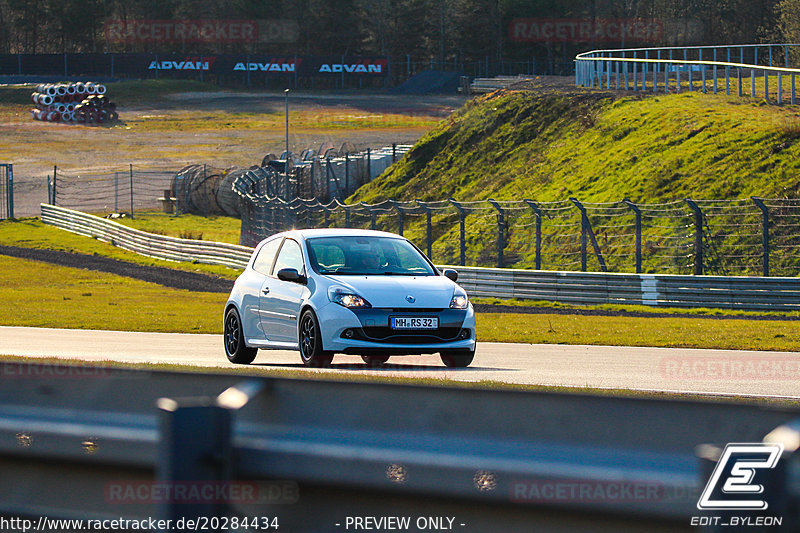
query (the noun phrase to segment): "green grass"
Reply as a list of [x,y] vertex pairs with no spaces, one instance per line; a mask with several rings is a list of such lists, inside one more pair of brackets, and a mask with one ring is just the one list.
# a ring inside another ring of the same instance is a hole
[[[227,297],[223,294],[199,293],[165,288],[158,285],[113,275],[0,256],[0,300],[9,304],[0,307],[0,325],[135,331],[206,333],[222,333],[221,312]],[[478,313],[478,338],[482,341],[527,343],[615,345],[800,351],[800,330],[795,322],[779,321],[714,320],[686,317],[652,318]]]
[[0,256],[0,301],[5,302],[0,308],[0,325],[133,331],[202,333],[217,333],[221,331],[222,312],[227,296],[222,294],[194,292],[166,288],[159,285],[105,273],[51,265],[44,263]]
[[647,97],[628,96],[616,99],[603,92],[572,95],[519,92],[502,92],[475,99],[421,139],[406,158],[377,180],[359,190],[352,200],[378,201],[386,198],[436,200],[452,196],[459,200],[496,199],[515,200],[527,197],[542,201],[564,200],[571,196],[592,202],[615,201],[625,197],[642,202],[678,200],[688,197],[707,198],[746,198],[751,195],[774,196],[800,196],[800,184],[795,177],[800,169],[800,144],[796,142],[800,115],[795,107],[765,106],[745,98],[688,93]]
[[[539,202],[565,201],[573,197],[585,202],[617,202],[624,198],[643,203],[681,201],[685,198],[727,200],[732,199],[800,197],[800,114],[796,106],[772,107],[758,100],[697,93],[617,97],[601,91],[569,94],[502,91],[473,100],[422,138],[407,156],[377,179],[358,190],[348,201],[376,203],[387,199],[435,201],[453,197],[460,201],[532,199]],[[691,251],[679,247],[675,236],[692,232],[674,220],[648,219],[643,240],[645,272],[690,273]],[[496,232],[493,213],[467,217],[467,264],[488,265],[494,263]],[[434,260],[448,264],[458,260],[458,219],[453,215],[434,215]],[[729,231],[748,235],[716,243],[729,256],[747,256],[747,273],[757,274],[760,268],[756,230],[746,227]],[[521,268],[534,267],[531,230],[516,229],[512,221],[505,251],[506,264]],[[619,245],[625,253],[633,253],[633,237],[616,237],[614,229],[597,232],[611,270],[633,272],[633,258],[608,252],[608,246]],[[564,252],[576,252],[578,237],[560,237],[555,244],[545,239],[543,268],[554,268],[553,263],[574,262],[558,269],[579,269],[576,256],[564,259]],[[773,268],[774,272],[795,272],[800,260],[788,252],[774,249]],[[632,233],[633,215],[629,211],[620,218],[596,218],[594,224],[630,224],[616,233]],[[407,236],[418,243],[426,242],[421,216],[406,224]],[[544,218],[544,233],[572,233],[580,229],[548,229],[548,224],[563,223]],[[709,273],[727,273],[724,263],[710,265]],[[579,220],[576,209],[566,203],[575,228]],[[380,221],[390,228],[397,224],[386,217]],[[759,223],[758,214],[740,222]],[[600,269],[592,256],[589,268]],[[655,227],[659,224],[675,226],[665,230]]]
[[217,216],[205,217],[188,214],[177,216],[170,216],[161,214],[143,213],[137,213],[134,218],[123,218],[115,221],[123,225],[151,233],[181,238],[239,244],[241,225],[241,220],[233,217]]
[[[24,218],[13,221],[9,220],[0,221],[0,245],[4,245],[40,249],[47,249],[102,256],[142,265],[166,267],[181,270],[209,274],[231,279],[235,279],[241,271],[222,266],[168,261],[151,258],[113,246],[102,241],[79,235],[43,223],[37,218]],[[177,222],[174,228],[176,232],[181,232],[180,227],[184,227],[182,222]],[[171,218],[162,216],[164,225]],[[204,231],[205,225],[200,230],[194,229],[195,234]],[[209,218],[210,225],[217,222]]]

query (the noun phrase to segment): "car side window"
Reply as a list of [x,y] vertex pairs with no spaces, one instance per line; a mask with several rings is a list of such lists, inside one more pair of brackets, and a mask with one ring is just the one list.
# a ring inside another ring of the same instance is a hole
[[273,275],[277,275],[280,270],[286,268],[293,268],[299,273],[304,274],[304,265],[302,252],[300,246],[296,241],[289,239],[285,239],[273,269]]
[[282,240],[281,238],[277,238],[266,243],[261,249],[253,264],[253,269],[258,272],[265,275],[269,275],[278,249]]

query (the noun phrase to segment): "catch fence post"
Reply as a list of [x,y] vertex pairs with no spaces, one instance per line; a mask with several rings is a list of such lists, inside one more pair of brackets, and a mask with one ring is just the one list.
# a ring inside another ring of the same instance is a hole
[[114,212],[117,213],[119,212],[118,204],[119,192],[119,174],[116,170],[114,176],[114,193],[115,197]]
[[762,274],[765,278],[770,276],[769,254],[770,250],[769,243],[769,228],[770,224],[769,217],[769,209],[764,203],[762,199],[755,197],[750,197],[762,213]]
[[597,240],[591,226],[586,209],[580,201],[573,197],[569,199],[581,212],[581,255],[582,271],[587,271],[587,240],[590,239],[597,259],[602,272],[606,272],[607,268]]
[[642,228],[641,219],[642,221],[641,211],[638,206],[626,198],[622,200],[628,207],[632,209],[635,215],[635,266],[637,274],[641,273],[642,267],[641,241],[642,233]]
[[48,204],[52,205],[53,204],[52,195],[52,180],[50,176],[51,175],[47,175],[47,187],[48,197],[47,195],[48,200]]
[[57,205],[57,167],[58,166],[54,165],[53,175],[52,188],[52,200],[51,204],[55,206]]
[[8,206],[7,211],[7,215],[10,220],[14,220],[14,197],[13,168],[13,164],[8,164],[7,169],[7,202]]
[[431,208],[427,206],[427,204],[416,198],[415,201],[426,214],[426,244],[427,254],[428,258],[432,260],[432,212]]
[[323,211],[323,227],[328,229],[329,225],[329,210],[327,206],[326,205],[322,205],[321,207]]
[[536,203],[529,199],[522,200],[531,208],[534,213],[536,221],[535,224],[535,270],[541,270],[541,244],[542,240],[541,229],[541,220],[542,214],[540,209]]
[[398,214],[398,234],[403,236],[404,232],[404,222],[405,214],[404,209],[400,206],[398,202],[394,200],[389,200],[390,204],[395,208]]
[[458,202],[450,197],[449,201],[457,210],[459,214],[459,232],[460,266],[465,266],[465,251],[466,247],[465,230],[466,209]]
[[347,205],[342,205],[343,209],[345,213],[345,228],[350,228],[350,209]]
[[132,164],[129,165],[130,187],[130,208],[131,218],[134,218],[134,203],[133,180],[133,171]]
[[345,199],[348,195],[349,197],[350,182],[349,161],[350,163],[349,156],[349,152],[345,152]]
[[372,180],[371,169],[371,148],[368,147],[366,151],[367,163],[367,182],[369,182]]
[[694,215],[695,237],[695,254],[694,275],[703,275],[704,268],[703,265],[704,260],[703,239],[703,213],[699,206],[691,199],[685,199],[685,201],[692,210]]
[[392,143],[392,163],[394,164],[396,161],[396,151],[397,145],[396,143]]
[[370,230],[377,230],[377,219],[376,221],[377,214],[373,207],[363,201],[359,204],[364,207],[369,211],[370,215]]
[[503,268],[504,264],[504,257],[505,237],[504,233],[505,219],[505,212],[497,202],[492,199],[488,199],[488,202],[498,211],[497,220],[497,228],[498,232],[497,243],[497,268]]

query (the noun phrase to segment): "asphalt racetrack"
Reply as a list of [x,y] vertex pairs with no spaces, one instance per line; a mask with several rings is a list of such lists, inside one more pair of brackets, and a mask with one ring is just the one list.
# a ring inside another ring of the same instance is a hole
[[[330,369],[304,369],[296,351],[261,351],[251,366],[276,369],[298,369],[319,374],[340,373],[435,378],[474,382],[485,380],[519,384],[558,385],[578,387],[625,389],[750,396],[800,397],[800,354],[788,352],[766,352],[667,348],[479,343],[474,363],[466,369],[447,369],[437,355],[394,357],[381,369],[368,369],[357,356],[336,355]],[[243,368],[230,364],[225,358],[221,335],[147,333],[14,327],[0,327],[0,354],[25,357],[78,359],[89,362],[160,363],[229,368]]]

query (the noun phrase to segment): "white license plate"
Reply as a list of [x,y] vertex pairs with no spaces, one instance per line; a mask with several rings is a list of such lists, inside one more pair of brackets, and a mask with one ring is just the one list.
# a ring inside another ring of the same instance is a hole
[[438,317],[390,317],[390,327],[393,329],[438,329]]

